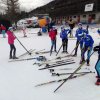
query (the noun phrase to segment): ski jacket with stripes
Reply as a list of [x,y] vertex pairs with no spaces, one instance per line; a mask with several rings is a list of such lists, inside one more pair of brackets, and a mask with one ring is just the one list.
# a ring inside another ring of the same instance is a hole
[[94,42],[93,38],[89,35],[88,34],[86,35],[82,38],[81,43],[83,43],[84,46],[89,47],[93,47]]
[[69,29],[65,29],[61,31],[60,34],[60,39],[61,37],[63,41],[63,39],[68,39],[68,35],[70,32],[70,30]]

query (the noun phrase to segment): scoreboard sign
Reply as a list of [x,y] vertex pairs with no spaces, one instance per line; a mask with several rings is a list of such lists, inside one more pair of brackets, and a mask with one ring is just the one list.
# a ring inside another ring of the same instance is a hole
[[86,4],[85,7],[85,12],[89,11],[93,11],[93,9],[94,3],[90,4]]

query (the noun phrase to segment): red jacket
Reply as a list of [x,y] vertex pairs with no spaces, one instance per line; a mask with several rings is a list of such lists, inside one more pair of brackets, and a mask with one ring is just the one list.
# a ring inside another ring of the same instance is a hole
[[8,43],[10,44],[14,44],[14,41],[16,37],[13,35],[13,31],[12,33],[9,29],[7,32],[8,38]]
[[6,30],[6,26],[5,28],[2,24],[1,26],[1,30]]
[[51,29],[49,32],[49,37],[52,39],[50,40],[55,40],[56,38],[57,32],[55,30]]

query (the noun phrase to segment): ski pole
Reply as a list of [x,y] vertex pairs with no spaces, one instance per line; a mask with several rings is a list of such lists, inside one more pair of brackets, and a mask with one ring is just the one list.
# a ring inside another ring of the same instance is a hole
[[[16,36],[15,36],[18,41],[21,45],[28,53],[30,56],[31,54],[25,47],[19,40]],[[15,34],[14,33],[14,35],[15,35]]]
[[74,51],[78,46],[80,42],[79,42],[72,51],[69,55],[73,55],[72,54]]
[[57,53],[56,52],[56,56],[57,56],[61,49],[63,45],[64,44],[62,44],[59,49]]

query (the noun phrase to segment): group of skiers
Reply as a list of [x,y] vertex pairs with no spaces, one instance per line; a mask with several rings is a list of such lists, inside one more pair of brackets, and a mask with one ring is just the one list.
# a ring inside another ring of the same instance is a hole
[[[100,85],[100,45],[96,47],[95,46],[93,50],[93,47],[94,41],[91,35],[89,35],[89,29],[88,31],[89,26],[87,25],[86,29],[83,29],[82,24],[83,23],[79,23],[78,26],[78,30],[77,28],[75,36],[77,39],[76,44],[75,51],[74,55],[71,56],[77,56],[77,51],[79,44],[80,46],[81,53],[81,57],[80,64],[81,64],[85,61],[87,62],[87,66],[90,66],[90,58],[92,50],[97,51],[98,51],[99,56],[98,59],[97,64],[95,66],[97,73],[98,77],[97,75],[98,78],[96,84],[99,85]],[[63,53],[68,53],[67,49],[68,47],[68,34],[70,34],[71,30],[69,29],[65,29],[65,27],[63,26],[61,26],[60,38],[62,39]],[[49,36],[51,39],[51,48],[50,52],[52,52],[54,46],[54,50],[55,52],[57,51],[56,48],[56,40],[57,30],[54,25],[50,30],[49,32]],[[87,59],[85,59],[85,54],[87,51]],[[98,32],[100,35],[99,31],[98,29]]]
[[[81,53],[81,57],[80,64],[81,64],[85,61],[87,61],[87,66],[91,65],[90,64],[90,58],[92,50],[97,51],[98,51],[98,60],[95,66],[95,68],[97,72],[97,79],[98,77],[96,84],[99,85],[100,85],[100,45],[93,48],[94,41],[91,35],[89,35],[88,27],[88,25],[86,29],[83,29],[82,23],[79,23],[78,26],[78,30],[77,28],[75,36],[77,39],[76,44],[75,51],[74,55],[71,56],[77,56],[77,50],[79,45],[80,45]],[[19,59],[16,56],[16,48],[14,44],[14,39],[15,41],[16,37],[13,32],[13,27],[9,27],[7,31],[6,30],[2,24],[1,27],[3,32],[2,33],[5,39],[5,33],[7,33],[8,37],[8,42],[10,46],[10,54],[9,59]],[[61,37],[63,50],[62,52],[64,53],[68,53],[68,49],[67,51],[68,45],[68,36],[71,32],[71,29],[65,29],[65,27],[63,26],[61,26],[60,39]],[[51,48],[50,52],[52,52],[53,51],[53,47],[55,52],[57,52],[56,47],[56,37],[58,32],[57,31],[56,27],[54,26],[52,26],[48,31],[49,36],[51,40]],[[87,59],[85,59],[85,54],[87,50]],[[100,35],[100,31],[98,28],[98,32]]]
[[0,26],[0,32],[3,36],[3,38],[6,38],[6,28],[2,23]]

